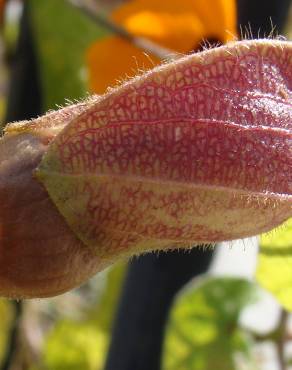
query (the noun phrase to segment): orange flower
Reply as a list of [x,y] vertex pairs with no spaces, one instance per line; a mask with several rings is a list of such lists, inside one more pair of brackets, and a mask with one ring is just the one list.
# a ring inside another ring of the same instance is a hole
[[[215,0],[211,2],[204,0],[136,0],[128,2],[120,7],[111,14],[112,20],[123,27],[133,35],[146,38],[166,48],[182,53],[187,53],[197,48],[202,40],[207,39],[217,40],[224,43],[232,39],[236,32],[236,12],[234,0]],[[161,61],[153,55],[147,56],[139,49],[127,41],[115,36],[110,36],[96,42],[89,47],[86,58],[89,69],[89,82],[91,91],[102,94],[108,86],[112,86],[119,80],[129,75],[133,75],[137,69],[148,69]]]

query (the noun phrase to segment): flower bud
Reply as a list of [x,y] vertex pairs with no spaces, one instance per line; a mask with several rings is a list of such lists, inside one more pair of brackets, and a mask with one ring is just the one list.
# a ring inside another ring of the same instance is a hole
[[79,284],[94,273],[120,258],[152,250],[185,247],[252,236],[272,229],[292,216],[292,121],[291,100],[292,78],[292,47],[290,42],[271,40],[237,42],[189,56],[159,67],[131,80],[101,96],[81,105],[66,108],[66,118],[60,118],[64,110],[45,116],[50,123],[45,126],[42,118],[34,122],[11,126],[0,144],[0,292],[5,295],[44,296],[57,294]]

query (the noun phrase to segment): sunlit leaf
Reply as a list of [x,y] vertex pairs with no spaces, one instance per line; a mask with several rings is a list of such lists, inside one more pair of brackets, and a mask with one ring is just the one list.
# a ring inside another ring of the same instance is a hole
[[84,51],[92,42],[106,34],[105,30],[94,23],[85,16],[78,10],[69,5],[67,1],[63,0],[30,0],[31,13],[34,31],[34,36],[36,37],[37,53],[39,60],[41,82],[43,87],[44,109],[55,108],[57,104],[64,104],[64,99],[74,99],[82,97],[87,91],[87,75],[84,62]]
[[117,305],[124,276],[126,265],[121,263],[114,267],[108,272],[106,282],[103,287],[103,291],[101,297],[88,313],[87,317],[83,320],[78,321],[71,319],[66,319],[60,320],[52,331],[47,340],[44,351],[45,355],[44,360],[48,370],[101,370],[106,357],[108,344],[110,339],[113,320]]
[[44,351],[44,362],[47,370],[102,370],[107,348],[108,338],[104,333],[92,325],[85,322],[79,322],[64,320],[58,323],[56,327],[49,336]]
[[8,303],[10,302],[5,299],[0,299],[0,318],[1,316],[0,325],[0,365],[4,354],[6,350],[7,335],[10,328],[11,322],[11,320],[13,316],[13,312],[11,309],[11,305]]
[[249,358],[249,351],[248,340],[243,331],[238,326],[238,320],[241,310],[251,301],[254,296],[254,287],[251,282],[242,279],[220,278],[216,279],[206,279],[196,286],[189,289],[179,296],[172,310],[167,328],[165,344],[163,370],[236,370],[234,355],[240,353],[245,357],[247,362]]
[[126,263],[120,263],[112,267],[108,273],[106,283],[100,300],[97,306],[98,307],[94,307],[90,315],[90,320],[102,330],[106,332],[110,333],[111,331],[114,315],[115,315],[120,296],[122,285],[124,278],[126,267]]
[[257,271],[257,280],[261,285],[275,295],[279,302],[288,310],[292,311],[292,218],[288,222],[273,232],[263,235],[261,239],[259,259]]

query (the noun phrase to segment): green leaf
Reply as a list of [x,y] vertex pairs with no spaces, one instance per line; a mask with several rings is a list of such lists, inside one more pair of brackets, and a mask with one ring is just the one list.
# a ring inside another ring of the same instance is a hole
[[188,290],[178,297],[172,310],[167,327],[164,354],[163,370],[235,370],[234,354],[241,353],[248,360],[249,351],[248,340],[244,332],[238,326],[238,320],[240,312],[251,300],[254,295],[255,289],[253,284],[243,279],[221,278],[215,279],[205,279],[194,289]]
[[44,110],[55,108],[57,104],[64,105],[65,99],[73,100],[81,97],[85,95],[87,91],[87,87],[86,70],[84,57],[85,51],[90,44],[97,39],[102,37],[107,34],[107,31],[97,25],[79,10],[74,8],[66,0],[30,0],[30,13],[32,18],[33,32],[36,42],[39,65],[39,70],[41,79],[44,102]]
[[0,299],[0,318],[1,316],[0,325],[0,365],[3,358],[4,353],[6,352],[7,336],[8,333],[10,329],[11,322],[13,318],[13,311],[11,305],[9,301],[5,299]]
[[47,339],[44,350],[44,362],[48,370],[99,370],[103,369],[103,365],[106,357],[113,320],[116,309],[127,264],[121,263],[116,265],[108,271],[106,280],[100,297],[90,310],[88,311],[83,320],[78,321],[73,319],[61,319],[56,325]]
[[262,236],[260,244],[260,250],[257,271],[257,280],[263,287],[273,293],[276,298],[287,310],[292,311],[292,219],[289,219],[285,224],[273,232]]
[[112,326],[119,300],[122,286],[127,266],[127,263],[118,263],[111,267],[107,275],[107,279],[106,284],[102,293],[101,298],[97,306],[93,308],[92,312],[90,313],[89,318],[93,323],[94,325],[98,325],[101,330],[110,334],[111,332]]
[[61,320],[48,338],[45,346],[44,355],[44,361],[45,365],[48,370],[102,370],[108,345],[108,336],[88,322],[78,322],[71,320]]

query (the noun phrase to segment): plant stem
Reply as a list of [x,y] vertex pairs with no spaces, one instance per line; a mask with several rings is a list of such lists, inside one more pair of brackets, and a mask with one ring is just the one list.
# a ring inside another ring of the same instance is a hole
[[13,320],[7,340],[7,350],[1,366],[0,365],[0,370],[10,370],[12,366],[15,359],[15,355],[17,354],[18,350],[18,343],[19,337],[20,323],[22,311],[22,302],[13,301],[11,302],[14,307],[15,313]]
[[78,0],[67,0],[69,4],[79,9],[83,13],[100,26],[101,26],[134,45],[138,48],[159,58],[163,60],[172,60],[178,58],[179,54],[171,49],[165,48],[153,42],[146,38],[140,37],[135,36],[129,32],[123,27],[110,20],[101,13],[103,13],[101,9],[90,7],[82,1]]
[[286,310],[282,309],[281,314],[279,325],[279,335],[276,344],[278,359],[279,366],[280,370],[286,370],[285,352],[286,334],[287,327],[288,313]]

